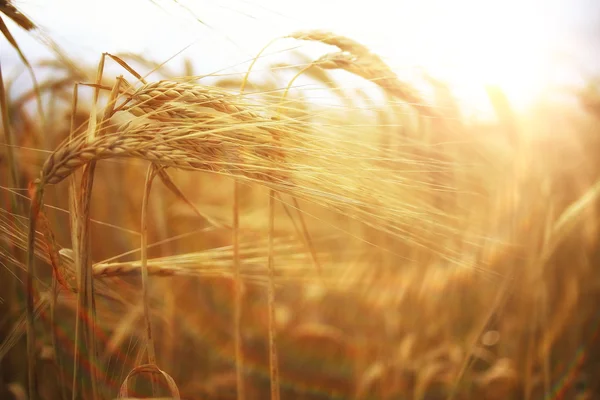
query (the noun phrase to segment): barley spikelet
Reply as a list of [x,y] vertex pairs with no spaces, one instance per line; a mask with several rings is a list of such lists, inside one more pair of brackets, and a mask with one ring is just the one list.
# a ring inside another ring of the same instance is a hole
[[224,90],[185,82],[165,81],[158,81],[143,86],[133,93],[130,103],[123,110],[128,111],[137,116],[148,116],[155,119],[164,118],[197,118],[202,115],[200,108],[205,107],[234,116],[242,120],[250,120],[260,118],[258,114],[249,109],[248,105],[241,103],[240,96]]
[[[273,147],[271,136],[264,130],[262,138],[240,130],[229,136],[222,135],[214,132],[215,128],[226,126],[226,130],[231,130],[227,123],[215,124],[208,120],[199,126],[195,124],[179,126],[165,123],[146,123],[136,126],[128,124],[120,127],[115,134],[100,136],[91,141],[84,137],[80,137],[66,144],[50,156],[44,165],[40,179],[43,184],[55,184],[60,182],[77,169],[94,160],[124,157],[135,157],[166,166],[189,170],[198,170],[218,172],[230,174],[242,174],[253,180],[272,180],[276,178],[277,173],[267,174],[267,172],[276,170],[276,166],[271,160],[277,157],[278,152]],[[252,151],[243,155],[239,147]],[[242,171],[241,165],[246,165]]]

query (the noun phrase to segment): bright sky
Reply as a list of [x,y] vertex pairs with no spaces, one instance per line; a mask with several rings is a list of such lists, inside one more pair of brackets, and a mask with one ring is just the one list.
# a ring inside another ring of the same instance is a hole
[[[194,44],[183,54],[194,61],[199,73],[210,73],[248,60],[273,38],[301,29],[324,29],[348,36],[362,42],[381,55],[402,76],[408,76],[415,66],[422,66],[437,76],[453,83],[462,99],[477,108],[479,101],[485,101],[483,84],[496,84],[502,87],[516,107],[526,107],[547,84],[576,84],[583,81],[582,76],[600,72],[600,2],[593,0],[372,0],[365,1],[315,0],[214,0],[179,1],[169,0],[53,0],[52,5],[46,0],[15,0],[16,5],[73,56],[96,62],[102,52],[134,51],[161,62],[190,44]],[[45,55],[41,46],[11,24],[9,26],[28,55]],[[0,41],[3,68],[15,64],[16,58],[5,41]],[[273,51],[299,45],[284,40]],[[178,71],[182,66],[176,59],[171,67]],[[315,55],[331,51],[321,46]],[[193,14],[210,26],[201,25]]]

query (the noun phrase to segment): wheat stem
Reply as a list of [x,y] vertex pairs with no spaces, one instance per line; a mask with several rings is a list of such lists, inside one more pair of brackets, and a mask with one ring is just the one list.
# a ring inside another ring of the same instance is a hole
[[[152,184],[157,172],[157,167],[152,163],[148,168],[146,176],[145,184],[142,203],[141,216],[141,266],[142,288],[142,299],[144,306],[144,316],[146,327],[146,341],[148,360],[149,364],[157,365],[156,356],[151,319],[148,270],[147,265],[148,258],[147,255],[148,229],[148,203]],[[152,391],[153,397],[156,397],[158,388],[158,382],[155,376],[152,374]]]
[[42,202],[43,194],[43,185],[40,183],[36,183],[32,196],[30,209],[28,235],[27,270],[26,283],[27,309],[27,349],[28,371],[28,398],[34,400],[38,398],[37,387],[37,377],[36,362],[37,358],[36,349],[36,340],[34,320],[35,320],[34,313],[35,305],[34,296],[35,292],[34,281],[34,259],[35,255],[34,251],[35,243],[36,223]]
[[275,197],[275,190],[269,190],[269,214],[268,235],[269,239],[268,244],[268,268],[269,274],[268,297],[269,325],[269,350],[270,368],[271,390],[271,400],[280,400],[280,394],[279,369],[277,347],[276,322],[275,295],[274,251],[274,247]]
[[244,371],[244,360],[242,334],[242,324],[241,320],[243,299],[244,295],[243,290],[243,285],[241,277],[241,261],[239,247],[239,233],[240,191],[238,179],[234,179],[233,200],[233,218],[232,241],[235,286],[234,295],[234,340],[236,365],[237,400],[245,400]]

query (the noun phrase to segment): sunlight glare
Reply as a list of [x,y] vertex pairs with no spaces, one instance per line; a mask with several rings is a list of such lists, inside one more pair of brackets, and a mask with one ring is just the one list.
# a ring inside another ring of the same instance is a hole
[[[573,77],[573,65],[558,65],[557,54],[582,52],[569,33],[568,23],[574,26],[584,16],[572,0],[515,0],[495,1],[457,0],[450,2],[443,0],[399,1],[375,0],[361,2],[305,0],[302,4],[279,0],[172,1],[133,0],[125,3],[114,0],[108,0],[97,11],[106,13],[97,19],[98,25],[79,32],[77,25],[66,23],[56,9],[83,9],[81,3],[73,0],[60,0],[61,7],[43,7],[39,0],[22,1],[22,8],[45,26],[47,31],[68,47],[75,37],[80,38],[92,60],[103,51],[116,52],[122,49],[138,49],[153,58],[165,60],[191,43],[198,44],[184,55],[193,59],[202,73],[230,68],[229,72],[243,72],[245,63],[273,38],[283,36],[297,30],[324,29],[350,37],[366,45],[379,55],[396,71],[401,79],[409,79],[420,68],[451,85],[463,107],[472,111],[490,110],[485,94],[485,85],[501,87],[516,111],[524,111],[538,99],[546,88]],[[135,12],[138,17],[134,35],[129,16]],[[124,12],[106,14],[113,4]],[[298,42],[289,44],[289,49],[298,46]],[[142,18],[141,13],[148,13],[148,18]],[[211,54],[210,59],[201,55]]]

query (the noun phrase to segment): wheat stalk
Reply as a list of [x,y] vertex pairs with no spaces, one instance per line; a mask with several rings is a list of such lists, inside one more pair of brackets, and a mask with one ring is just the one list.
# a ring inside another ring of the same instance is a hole
[[[144,306],[144,317],[146,325],[146,346],[148,359],[148,363],[157,367],[156,354],[150,313],[149,296],[149,284],[147,262],[147,255],[148,223],[147,212],[150,193],[153,180],[157,172],[157,167],[153,164],[148,167],[142,202],[141,219],[141,247],[141,265],[142,287],[142,299]],[[158,382],[155,376],[152,374],[152,391],[153,397],[156,397]]]

